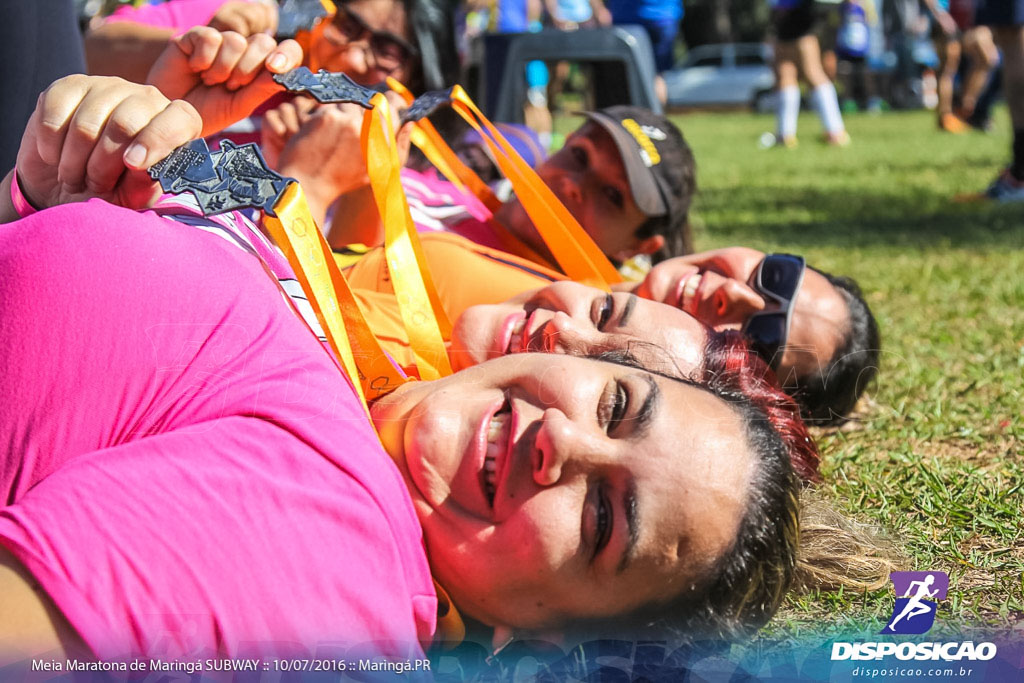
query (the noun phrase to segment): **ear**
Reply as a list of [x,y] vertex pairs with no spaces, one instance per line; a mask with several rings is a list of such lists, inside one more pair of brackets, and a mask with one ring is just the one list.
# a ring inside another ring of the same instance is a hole
[[624,262],[638,254],[652,254],[660,250],[665,245],[665,239],[663,235],[657,234],[641,240],[628,249],[624,249],[612,255],[613,259],[620,262]]

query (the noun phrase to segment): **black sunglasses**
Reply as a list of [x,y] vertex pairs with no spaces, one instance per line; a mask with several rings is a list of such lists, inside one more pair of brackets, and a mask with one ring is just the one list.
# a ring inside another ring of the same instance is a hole
[[330,28],[334,28],[345,40],[344,44],[367,39],[377,65],[382,70],[390,73],[405,65],[419,53],[415,47],[400,37],[390,32],[371,28],[362,17],[338,4],[336,13],[329,28],[325,31],[324,36],[336,44],[343,45],[332,34]]
[[793,309],[792,303],[802,283],[806,265],[804,257],[787,254],[769,254],[758,264],[753,283],[754,289],[762,295],[778,303],[780,308],[770,311],[757,312],[750,316],[744,325],[742,330],[756,352],[775,370],[781,360],[782,350],[786,343],[790,329]]

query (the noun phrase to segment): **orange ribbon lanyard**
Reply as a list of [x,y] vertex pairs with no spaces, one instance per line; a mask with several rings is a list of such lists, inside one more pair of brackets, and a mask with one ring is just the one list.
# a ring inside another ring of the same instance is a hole
[[[609,291],[609,284],[622,282],[622,276],[571,214],[512,146],[475,105],[461,86],[455,85],[451,91],[452,108],[483,138],[502,172],[511,182],[517,196],[552,254],[565,274],[574,280]],[[447,179],[461,189],[467,186],[493,213],[500,203],[486,184],[460,160],[427,120],[423,119],[414,123],[412,140]],[[394,78],[388,78],[388,85],[408,102],[412,101],[412,94]],[[507,243],[516,238],[499,234]],[[533,258],[541,263],[545,259]]]
[[623,281],[621,276],[593,240],[531,167],[523,160],[512,146],[475,105],[460,86],[453,86],[451,94],[453,107],[485,141],[504,175],[510,180],[520,202],[564,273],[572,279],[610,292],[610,284]]
[[[290,183],[274,206],[275,215],[265,214],[264,223],[290,263],[312,306],[332,348],[341,360],[372,425],[367,399],[373,400],[391,391],[412,378],[405,377],[394,367],[374,336],[347,282],[332,257],[330,249],[311,216],[303,193],[298,183]],[[434,584],[439,606],[436,639],[444,641],[449,649],[464,640],[466,628],[460,614],[445,589],[435,579]],[[378,114],[376,109],[369,114]]]
[[371,186],[385,229],[385,255],[399,309],[422,380],[427,380],[449,375],[452,371],[444,340],[450,338],[452,326],[442,306],[426,262],[401,184],[399,157],[390,119],[390,108],[384,95],[378,92],[369,100],[374,107],[365,114],[361,139]]
[[[479,176],[459,158],[428,119],[425,118],[411,123],[411,142],[418,147],[443,176],[460,190],[469,191],[493,214],[503,203]],[[506,228],[496,221],[491,221],[491,226],[503,250],[553,269],[557,268],[516,237]],[[414,96],[405,86],[392,77],[387,77],[387,84],[410,105],[414,100]]]
[[[332,0],[320,0],[321,5],[328,14],[319,21],[312,28],[299,30],[296,34],[294,39],[298,42],[302,49],[304,55],[312,55],[311,49],[314,44],[322,40],[324,31],[327,25],[330,24],[337,13],[337,8],[335,4]],[[314,71],[322,65],[309,64]]]
[[[487,184],[459,158],[428,119],[424,118],[412,123],[411,142],[419,148],[444,177],[462,191],[469,191],[481,201],[489,211],[494,212],[502,203]],[[404,85],[392,77],[387,77],[387,85],[404,99],[407,104],[413,104],[414,96]]]
[[373,334],[347,282],[332,257],[330,249],[311,216],[303,192],[297,183],[290,183],[274,206],[275,215],[265,215],[264,224],[288,260],[305,292],[331,346],[343,365],[368,416],[368,402],[388,393],[409,380],[392,363]]

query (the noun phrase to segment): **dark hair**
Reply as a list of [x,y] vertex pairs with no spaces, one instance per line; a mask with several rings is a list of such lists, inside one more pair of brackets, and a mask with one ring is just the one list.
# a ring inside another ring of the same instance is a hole
[[817,447],[801,417],[801,408],[781,387],[765,361],[751,348],[742,333],[734,330],[718,331],[711,330],[705,347],[701,378],[708,382],[717,375],[732,375],[731,381],[766,415],[773,428],[783,441],[790,454],[790,461],[795,473],[804,482],[820,482],[820,454]]
[[[630,615],[574,624],[572,630],[593,634],[613,633],[638,637],[664,638],[668,634],[687,641],[703,638],[731,638],[749,634],[764,625],[777,610],[794,577],[799,536],[799,484],[791,463],[790,448],[777,431],[768,415],[746,392],[760,381],[757,374],[726,371],[707,375],[702,382],[666,375],[671,378],[708,391],[728,403],[741,419],[748,447],[758,456],[745,509],[732,546],[702,571],[700,577],[672,600],[643,607]],[[599,355],[599,359],[643,368],[627,352],[618,351]]]
[[[449,86],[457,81],[459,66],[455,38],[454,14],[455,4],[450,0],[399,0],[404,8],[411,38],[419,53],[418,57],[411,66],[405,84],[416,95],[426,90],[438,90]],[[340,0],[340,4],[349,4],[356,0]]]
[[845,421],[870,382],[877,375],[881,345],[879,329],[857,283],[853,279],[834,275],[812,268],[828,280],[845,301],[848,312],[848,323],[842,342],[827,363],[820,365],[816,372],[796,378],[794,397],[800,406],[804,418],[820,425],[840,424]]
[[457,81],[459,69],[454,21],[455,3],[450,0],[403,0],[407,13],[410,30],[420,54],[418,69],[419,78],[417,84],[423,90],[439,90],[450,86]]
[[647,218],[638,228],[635,233],[637,238],[642,239],[656,235],[662,235],[665,239],[665,245],[651,256],[652,263],[658,263],[669,258],[694,253],[694,245],[692,231],[689,219],[689,210],[697,190],[695,158],[681,131],[667,117],[650,112],[649,116],[656,121],[656,125],[667,132],[672,147],[676,151],[666,161],[663,176],[676,202],[668,215]]
[[666,361],[661,366],[675,368],[675,373],[666,373],[648,366],[636,365],[649,372],[672,379],[687,378],[699,383],[709,383],[720,376],[725,378],[762,412],[786,446],[793,470],[803,483],[820,482],[820,453],[801,416],[801,408],[781,386],[767,364],[751,346],[741,332],[734,330],[717,331],[709,328],[701,362],[695,373],[689,375],[681,370],[675,362],[670,352],[654,343],[636,340],[630,342],[624,352],[629,356],[625,359],[616,359],[613,354],[602,359],[629,364],[629,358],[635,358],[633,350],[642,347],[655,354],[662,353]]

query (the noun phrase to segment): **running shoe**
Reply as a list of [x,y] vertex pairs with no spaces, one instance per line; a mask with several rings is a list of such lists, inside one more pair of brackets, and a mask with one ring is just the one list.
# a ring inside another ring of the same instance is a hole
[[961,119],[954,114],[950,113],[946,113],[941,115],[938,120],[938,126],[940,130],[955,134],[962,134],[967,132],[968,128],[967,124]]
[[1011,202],[1024,201],[1024,182],[1020,181],[1013,177],[1008,168],[1004,169],[1000,174],[990,185],[985,192],[985,196],[992,200],[1000,202]]
[[758,146],[762,149],[782,148],[791,149],[798,147],[798,141],[796,137],[780,137],[770,132],[765,132],[759,137]]
[[849,146],[852,140],[846,130],[843,130],[838,132],[826,134],[823,138],[823,142],[829,146],[840,147],[844,147]]

